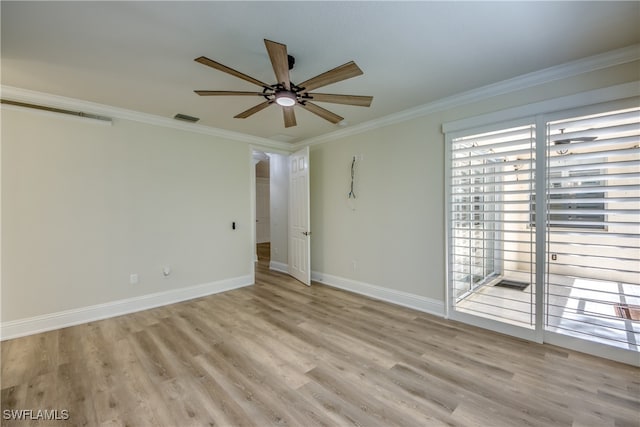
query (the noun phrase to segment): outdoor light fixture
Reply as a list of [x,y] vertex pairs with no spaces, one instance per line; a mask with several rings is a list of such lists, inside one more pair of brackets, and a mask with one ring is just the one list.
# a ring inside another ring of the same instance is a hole
[[275,102],[279,105],[285,107],[290,107],[295,105],[297,100],[296,95],[294,92],[283,90],[276,92],[275,97]]

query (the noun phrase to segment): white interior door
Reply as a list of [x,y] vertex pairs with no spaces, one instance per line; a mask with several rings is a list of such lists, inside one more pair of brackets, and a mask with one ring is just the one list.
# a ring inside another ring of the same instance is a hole
[[311,283],[310,270],[310,211],[309,176],[309,147],[305,148],[291,155],[289,159],[289,247],[289,274],[309,287]]
[[256,243],[263,243],[270,242],[270,187],[269,178],[256,178]]

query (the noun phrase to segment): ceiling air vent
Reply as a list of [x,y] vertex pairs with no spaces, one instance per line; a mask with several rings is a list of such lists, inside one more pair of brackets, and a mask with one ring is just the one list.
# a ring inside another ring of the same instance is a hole
[[192,123],[198,122],[200,120],[199,118],[180,113],[179,113],[174,116],[174,119],[180,120]]

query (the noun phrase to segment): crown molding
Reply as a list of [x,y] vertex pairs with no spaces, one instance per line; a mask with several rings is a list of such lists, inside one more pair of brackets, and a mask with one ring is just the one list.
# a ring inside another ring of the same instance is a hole
[[1,97],[9,100],[64,109],[81,111],[102,116],[124,120],[132,121],[191,132],[248,143],[260,147],[276,149],[291,152],[291,144],[245,134],[202,125],[181,122],[174,119],[120,108],[92,102],[34,91],[10,86],[2,85],[0,89]]
[[495,111],[442,124],[442,133],[453,134],[493,123],[506,122],[542,114],[549,114],[570,109],[615,101],[629,100],[629,109],[638,103],[634,98],[640,96],[640,80],[596,89],[588,91],[509,108],[505,110]]
[[416,107],[319,136],[300,141],[293,145],[292,150],[294,151],[304,147],[325,143],[416,118],[462,106],[471,103],[485,100],[496,96],[571,77],[578,75],[635,61],[640,59],[640,44],[635,44],[626,47],[585,58],[526,74],[447,97]]
[[311,138],[292,144],[202,125],[179,122],[174,119],[101,104],[4,85],[0,86],[1,98],[59,108],[85,111],[114,118],[133,121],[213,136],[252,144],[256,147],[278,150],[282,152],[290,153],[306,146],[321,144],[432,114],[504,94],[598,70],[635,61],[640,59],[640,43],[630,46],[544,69],[447,97],[416,107],[326,134]]

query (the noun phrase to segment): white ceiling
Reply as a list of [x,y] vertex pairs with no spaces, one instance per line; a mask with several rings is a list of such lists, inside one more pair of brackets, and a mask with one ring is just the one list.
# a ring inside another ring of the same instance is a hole
[[318,92],[374,96],[371,108],[322,103],[322,106],[344,117],[351,126],[499,81],[640,42],[640,2],[214,2],[15,2],[1,1],[2,84],[105,104],[166,117],[182,113],[202,118],[200,124],[272,139],[298,141],[334,131],[336,126],[302,109],[296,109],[298,127],[285,129],[280,109],[274,105],[246,119],[233,119],[234,115],[262,101],[260,97],[198,97],[193,89],[254,91],[259,87],[193,61],[203,55],[265,82],[276,82],[262,39],[284,43],[296,60],[291,81],[300,82],[354,59],[365,75],[324,87]]

